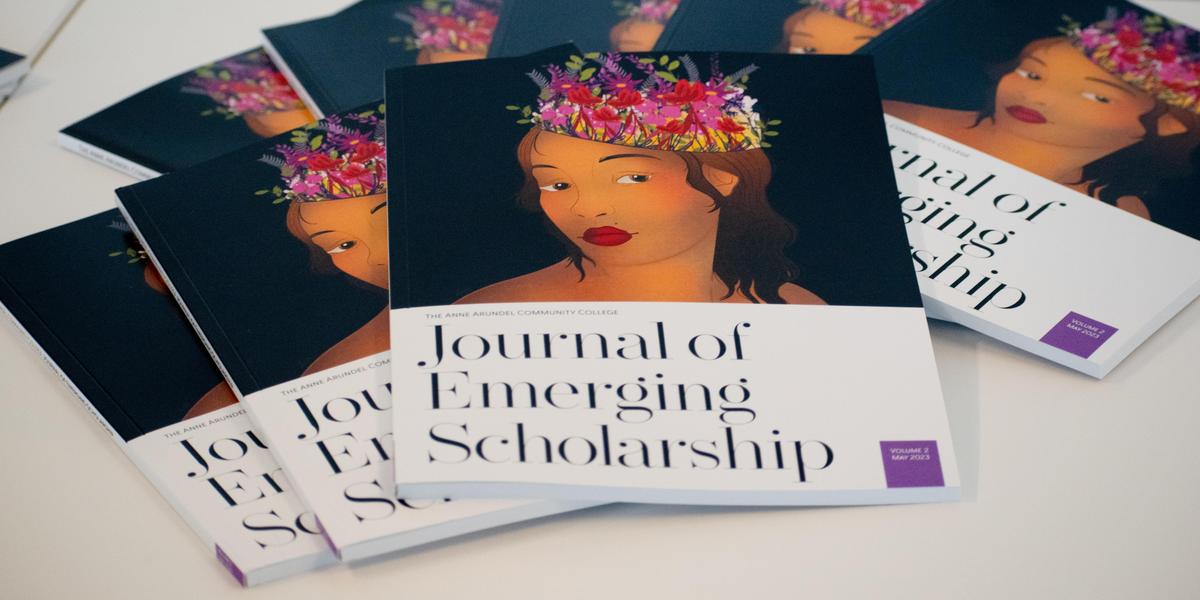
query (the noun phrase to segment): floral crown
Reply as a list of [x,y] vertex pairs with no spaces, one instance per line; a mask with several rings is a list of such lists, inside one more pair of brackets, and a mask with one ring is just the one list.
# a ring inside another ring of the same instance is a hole
[[498,22],[497,12],[501,0],[423,0],[417,5],[409,7],[407,13],[401,13],[398,17],[412,26],[412,35],[405,37],[406,47],[411,50],[433,49],[431,50],[486,53],[491,43],[493,34]]
[[596,141],[640,148],[692,152],[729,152],[770,147],[765,138],[777,135],[767,127],[777,125],[779,121],[764,121],[753,108],[757,100],[747,95],[745,85],[757,67],[752,64],[726,76],[721,73],[717,56],[712,54],[709,79],[702,80],[697,66],[689,56],[649,58],[637,55],[613,53],[590,53],[582,57],[573,55],[565,65],[548,65],[545,73],[536,70],[527,74],[541,89],[536,108],[509,105],[507,109],[520,112],[522,116],[518,123],[535,125],[545,131]]
[[622,17],[664,24],[672,17],[678,8],[681,0],[642,0],[638,1],[622,0],[614,0],[614,6]]
[[1109,8],[1106,20],[1084,27],[1068,18],[1062,32],[1097,65],[1168,104],[1200,114],[1200,32],[1169,21],[1160,15],[1150,14],[1143,16],[1132,10],[1121,14],[1114,8]]
[[246,114],[263,113],[304,108],[304,104],[264,52],[260,50],[255,50],[196,69],[184,88],[183,92],[207,95],[219,106],[202,114],[207,115],[217,113],[232,119]]
[[313,202],[353,198],[387,192],[386,152],[384,141],[385,130],[381,106],[379,110],[331,117],[291,132],[291,143],[276,145],[274,154],[263,156],[260,161],[278,168],[284,181],[270,189],[258,190],[255,195],[272,195],[275,205],[286,201]]
[[802,0],[803,4],[810,5],[843,18],[866,26],[874,29],[883,30],[890,28],[919,9],[925,4],[926,0]]

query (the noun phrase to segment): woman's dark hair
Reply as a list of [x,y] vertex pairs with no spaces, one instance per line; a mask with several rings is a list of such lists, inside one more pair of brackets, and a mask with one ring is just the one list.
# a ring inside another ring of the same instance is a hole
[[292,200],[288,205],[285,221],[288,232],[305,246],[309,254],[309,264],[311,271],[319,275],[339,275],[345,278],[353,287],[367,291],[378,292],[380,288],[350,275],[337,268],[329,254],[322,248],[313,242],[305,232],[302,224],[303,216],[299,213],[304,202]]
[[[779,287],[796,279],[798,268],[785,254],[785,249],[795,241],[796,227],[774,210],[767,201],[766,189],[771,179],[771,167],[769,159],[761,149],[724,153],[701,153],[675,152],[687,165],[687,181],[690,186],[713,199],[712,211],[720,211],[713,268],[714,272],[728,288],[727,299],[738,293],[752,302],[785,303],[779,294]],[[532,153],[541,130],[533,128],[522,140],[518,148],[518,159],[527,177],[517,199],[521,207],[535,213],[542,213],[539,187],[532,175]],[[583,261],[593,262],[574,241],[567,238],[546,217],[545,221],[549,230],[563,245],[573,266],[579,271],[581,281],[586,277]],[[706,165],[737,175],[740,179],[730,196],[723,196],[704,176],[702,170]]]
[[291,235],[301,242],[309,254],[309,265],[313,272],[322,275],[332,275],[340,272],[333,263],[328,253],[310,240],[302,225],[303,216],[299,213],[303,202],[293,200],[288,204],[286,216],[286,228]]
[[[1158,194],[1165,181],[1186,177],[1193,171],[1190,158],[1194,149],[1200,146],[1200,121],[1195,114],[1166,104],[1156,98],[1154,109],[1138,117],[1147,135],[1139,142],[1089,163],[1082,168],[1080,183],[1087,183],[1087,193],[1114,207],[1122,196],[1136,196],[1148,204]],[[1016,59],[998,65],[988,71],[988,92],[973,126],[977,126],[985,120],[994,120],[996,95],[999,81],[1018,67],[1024,57],[1033,52],[1056,43],[1070,43],[1063,36],[1036,40],[1028,44]],[[1158,134],[1159,119],[1168,113],[1186,127],[1183,133],[1164,136]]]

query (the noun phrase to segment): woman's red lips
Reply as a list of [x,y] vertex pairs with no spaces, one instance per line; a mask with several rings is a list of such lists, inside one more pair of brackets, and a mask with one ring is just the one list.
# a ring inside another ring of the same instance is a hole
[[1047,122],[1046,116],[1034,109],[1019,105],[1008,106],[1006,110],[1012,117],[1024,122],[1034,124],[1043,124]]
[[619,228],[608,226],[593,228],[586,229],[581,238],[588,243],[600,246],[617,246],[625,243],[632,239],[633,234]]

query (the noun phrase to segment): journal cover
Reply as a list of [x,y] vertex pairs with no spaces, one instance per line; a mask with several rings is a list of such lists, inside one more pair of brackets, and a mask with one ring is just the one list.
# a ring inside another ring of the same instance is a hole
[[0,298],[7,313],[131,459],[243,585],[252,585],[329,564],[334,558],[322,539],[316,518],[304,509],[264,442],[222,378],[118,211],[111,210],[0,246]]
[[405,0],[366,2],[334,16],[263,30],[265,45],[291,83],[318,116],[340,113],[379,99],[383,94],[383,72],[390,67],[485,58],[498,22],[502,0]]
[[391,262],[391,317],[397,483],[404,495],[501,496],[699,504],[854,504],[950,500],[958,496],[958,476],[926,324],[899,214],[871,61],[865,57],[798,57],[756,54],[594,54],[469,62],[388,72]]
[[580,506],[544,501],[446,502],[395,496],[391,469],[393,399],[389,363],[387,317],[387,179],[382,113],[371,105],[248,147],[207,163],[117,191],[118,201],[225,374],[232,387],[305,502],[317,514],[329,540],[342,559],[351,560]]
[[760,0],[751,4],[736,0],[684,0],[684,10],[667,26],[659,48],[670,50],[692,50],[699,49],[733,51],[770,52],[797,54],[849,54],[886,33],[893,33],[897,24],[907,20],[926,5],[938,0]]
[[1094,377],[1102,377],[1200,293],[1200,204],[1197,200],[1200,135],[1200,33],[1128,3],[1065,0],[1006,2],[943,2],[925,9],[922,17],[870,48],[877,60],[902,209],[913,246],[912,256],[928,311]]
[[655,49],[659,38],[680,8],[681,0],[577,0],[567,3],[555,0],[506,0],[501,13],[501,17],[489,55],[493,57],[508,57],[526,55],[551,46],[571,43],[586,51],[603,51],[642,52]]
[[244,145],[283,133],[315,119],[263,50],[258,48],[227,57],[178,75],[144,90],[61,130],[58,141],[62,147],[141,179],[147,179],[211,159]]

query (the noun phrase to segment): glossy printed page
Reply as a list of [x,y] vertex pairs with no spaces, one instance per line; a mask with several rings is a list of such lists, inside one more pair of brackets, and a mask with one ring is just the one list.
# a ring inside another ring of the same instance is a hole
[[951,318],[1022,348],[1100,378],[1200,293],[1200,205],[1193,200],[1200,177],[1195,158],[1200,145],[1200,85],[1196,78],[1200,33],[1128,3],[1058,2],[943,2],[902,32],[868,49],[877,59],[904,216],[914,243],[913,258],[925,296],[951,312]]
[[[957,476],[924,318],[906,246],[869,58],[768,55],[568,53],[389,72],[390,136],[392,187],[392,314],[397,484],[403,493],[719,504],[818,504],[945,500],[957,494]],[[923,474],[910,479],[891,470],[914,447]],[[457,93],[469,81],[474,94]]]

